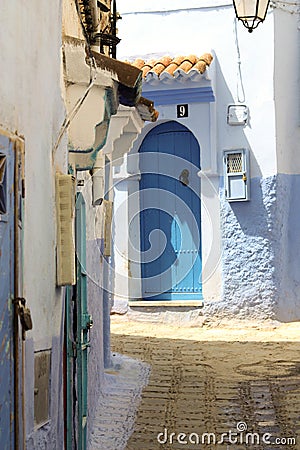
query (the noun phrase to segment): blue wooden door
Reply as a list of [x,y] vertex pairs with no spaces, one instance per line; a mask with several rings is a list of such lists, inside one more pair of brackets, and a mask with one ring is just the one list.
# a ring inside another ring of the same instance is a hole
[[149,133],[144,140],[140,149],[140,159],[141,179],[140,183],[141,269],[143,298],[151,300],[198,300],[202,298],[201,229],[200,180],[197,174],[200,167],[200,151],[198,143],[193,134],[182,125],[172,121],[158,126]]
[[0,349],[0,448],[7,449],[14,448],[14,370],[13,333],[13,310],[12,301],[14,297],[14,187],[14,151],[12,142],[4,136],[0,136],[0,340],[1,344]]

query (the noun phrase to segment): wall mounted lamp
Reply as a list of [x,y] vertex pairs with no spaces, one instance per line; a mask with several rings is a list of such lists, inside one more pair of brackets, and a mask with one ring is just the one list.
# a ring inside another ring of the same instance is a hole
[[247,28],[250,33],[265,19],[270,0],[233,0],[233,3],[235,11],[236,17],[243,22],[244,26]]

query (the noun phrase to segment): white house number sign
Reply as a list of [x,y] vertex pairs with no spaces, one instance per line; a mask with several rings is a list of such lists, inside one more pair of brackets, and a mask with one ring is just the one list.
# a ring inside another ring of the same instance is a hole
[[188,116],[188,104],[181,104],[177,105],[177,118],[189,117]]

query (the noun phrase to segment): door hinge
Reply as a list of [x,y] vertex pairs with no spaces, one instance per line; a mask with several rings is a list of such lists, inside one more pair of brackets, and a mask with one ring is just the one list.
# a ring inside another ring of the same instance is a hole
[[21,195],[24,200],[25,197],[25,179],[22,179],[21,184]]
[[86,313],[82,314],[82,329],[86,330],[90,330],[92,328],[93,324],[93,320],[91,315],[89,314]]

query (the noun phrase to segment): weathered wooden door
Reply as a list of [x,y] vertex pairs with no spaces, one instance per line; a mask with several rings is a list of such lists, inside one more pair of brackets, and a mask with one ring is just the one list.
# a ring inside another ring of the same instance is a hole
[[88,352],[87,301],[87,285],[86,262],[86,210],[83,195],[79,193],[76,200],[76,243],[77,279],[76,290],[77,312],[77,394],[78,434],[78,450],[86,450],[87,440],[87,399],[88,377],[87,373],[88,367]]
[[198,143],[193,134],[182,125],[172,121],[158,126],[147,135],[140,149],[140,159],[141,179],[140,183],[141,265],[143,298],[154,300],[197,300],[202,298],[201,230],[200,179],[197,173],[200,167],[200,151]]
[[23,180],[23,146],[20,140],[11,140],[6,136],[0,134],[0,447],[4,449],[18,449],[22,446],[24,429],[21,425],[23,421],[21,403],[22,386],[21,379],[22,375],[20,362],[22,357],[21,335],[19,331],[19,319],[14,300],[22,297],[22,232]]
[[14,447],[14,369],[13,336],[13,305],[12,301],[14,298],[14,194],[13,190],[14,180],[14,154],[12,142],[6,137],[0,135],[0,252],[0,328],[0,340],[1,344],[0,351],[0,404],[1,408],[0,421],[0,447],[9,449]]
[[76,286],[67,288],[66,297],[66,449],[71,450],[75,448],[78,450],[86,450],[87,446],[87,427],[88,363],[89,331],[92,325],[92,318],[88,313],[86,259],[86,212],[85,203],[83,195],[79,192],[76,199],[76,215],[75,219],[76,227],[76,265],[77,275]]

